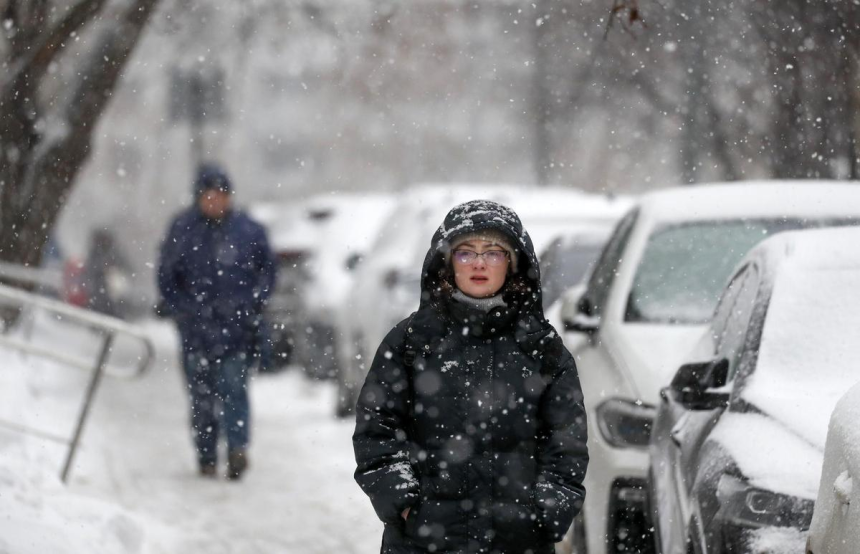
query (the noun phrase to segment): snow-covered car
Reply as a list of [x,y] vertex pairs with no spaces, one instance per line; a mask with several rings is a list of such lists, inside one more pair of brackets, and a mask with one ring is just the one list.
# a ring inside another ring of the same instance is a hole
[[[651,439],[651,490],[657,550],[663,554],[754,554],[803,552],[821,475],[828,420],[838,400],[860,377],[860,341],[855,340],[860,321],[860,227],[793,232],[770,238],[756,248],[741,262],[724,291],[707,332],[677,371],[670,385],[662,390]],[[840,478],[836,474],[824,487],[831,487]]]
[[648,441],[660,389],[668,383],[683,358],[697,342],[711,318],[714,307],[734,267],[753,246],[774,233],[801,228],[848,224],[860,219],[860,186],[819,182],[768,182],[704,185],[663,190],[643,195],[636,206],[620,221],[590,275],[582,296],[567,295],[561,309],[565,343],[577,359],[588,417],[590,464],[585,483],[587,492],[583,511],[572,528],[570,541],[578,553],[600,554],[627,551],[651,552],[652,542],[647,493]]
[[[839,401],[831,416],[825,447],[821,478],[806,547],[806,554],[855,554],[860,544],[860,480],[855,487],[852,479],[856,476],[860,479],[860,408],[860,384],[853,386]],[[850,329],[842,328],[843,334]]]
[[279,363],[294,363],[303,365],[312,376],[331,377],[336,369],[334,332],[336,313],[350,288],[357,263],[376,238],[378,230],[394,205],[394,196],[383,193],[338,193],[319,195],[286,203],[261,203],[250,207],[250,213],[267,228],[271,247],[279,261],[276,285],[267,307],[267,317],[274,352]]
[[316,247],[317,237],[316,226],[312,218],[308,217],[307,200],[295,200],[288,203],[260,203],[249,207],[249,213],[266,228],[271,248],[276,257],[278,267],[274,289],[266,305],[265,317],[274,358],[273,365],[277,367],[294,362],[294,351],[297,339],[304,333],[306,318],[303,313],[304,306],[303,301],[304,288],[309,278],[307,263]]
[[384,224],[379,240],[359,269],[354,285],[341,311],[341,323],[337,334],[339,359],[337,414],[344,416],[352,411],[356,397],[367,371],[366,365],[389,330],[418,307],[420,290],[420,272],[431,236],[448,211],[457,204],[479,198],[493,200],[509,206],[517,212],[539,252],[559,233],[612,225],[629,207],[632,201],[623,197],[612,198],[584,193],[575,189],[553,188],[537,188],[503,184],[425,184],[409,188],[403,193],[389,221]]
[[385,193],[340,193],[317,196],[308,201],[306,212],[316,221],[314,246],[303,265],[307,276],[301,297],[302,326],[297,337],[295,362],[302,365],[309,375],[319,378],[334,378],[338,370],[338,361],[336,333],[338,313],[347,299],[358,265],[377,238],[382,227],[395,205],[395,196]]

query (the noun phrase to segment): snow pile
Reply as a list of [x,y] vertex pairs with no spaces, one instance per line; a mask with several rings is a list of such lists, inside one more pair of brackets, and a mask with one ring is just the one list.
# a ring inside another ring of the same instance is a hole
[[[60,482],[59,474],[67,447],[41,437],[49,421],[61,416],[64,410],[58,410],[53,414],[43,408],[42,396],[50,393],[45,384],[46,375],[56,370],[0,347],[0,387],[3,409],[0,418],[4,424],[0,428],[0,552],[19,554],[40,554],[48,552],[53,554],[106,553],[148,553],[146,527],[139,518],[114,504],[72,492]],[[81,391],[73,386],[66,394],[73,395]],[[37,432],[22,432],[23,427]]]
[[748,541],[749,548],[748,552],[759,554],[801,554],[805,552],[806,538],[806,532],[798,530],[794,528],[776,527],[768,527],[749,532]]
[[62,484],[57,476],[58,469],[52,460],[29,448],[22,442],[8,442],[4,440],[4,445],[0,451],[0,552],[19,554],[33,553],[74,554],[85,552],[112,554],[117,553],[146,553],[146,533],[139,519],[120,508],[109,503],[70,492]]
[[[155,320],[142,325],[157,347],[154,367],[140,379],[130,380],[107,377],[101,382],[67,486],[61,484],[58,477],[66,451],[64,445],[45,436],[69,437],[88,374],[0,349],[0,554],[35,554],[126,553],[139,554],[285,552],[317,553],[378,551],[382,528],[368,500],[353,481],[354,460],[350,438],[354,423],[331,418],[335,396],[330,384],[308,383],[297,370],[254,378],[251,385],[254,438],[250,454],[251,469],[240,483],[197,476],[188,424],[188,404],[181,372],[177,364],[177,338],[171,324]],[[79,350],[85,335],[75,334],[43,318],[37,321],[32,334],[41,343],[51,337],[54,348],[62,351]],[[21,427],[34,428],[38,434],[19,432]]]

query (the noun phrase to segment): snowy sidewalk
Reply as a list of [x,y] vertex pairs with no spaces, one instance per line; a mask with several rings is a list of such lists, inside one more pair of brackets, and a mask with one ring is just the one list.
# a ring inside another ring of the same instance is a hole
[[352,479],[354,464],[351,444],[352,420],[335,421],[333,385],[308,381],[297,368],[275,375],[256,376],[252,384],[253,432],[249,471],[241,482],[205,480],[197,476],[188,425],[187,407],[172,331],[158,323],[150,325],[158,344],[158,362],[146,376],[138,381],[103,380],[69,483],[70,492],[114,503],[128,510],[143,530],[143,537],[132,528],[127,543],[146,553],[266,554],[287,553],[378,553],[382,529],[368,501]]

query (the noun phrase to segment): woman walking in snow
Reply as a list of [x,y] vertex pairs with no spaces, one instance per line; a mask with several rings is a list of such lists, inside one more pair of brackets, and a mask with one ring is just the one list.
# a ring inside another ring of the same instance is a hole
[[417,311],[389,332],[376,354],[356,405],[356,428],[353,439],[357,462],[356,480],[368,496],[385,527],[382,543],[383,554],[442,552],[502,554],[551,554],[582,506],[585,493],[582,483],[587,465],[585,410],[575,362],[542,312],[539,268],[531,241],[514,211],[492,201],[472,201],[453,208],[434,235],[423,266],[421,304]]

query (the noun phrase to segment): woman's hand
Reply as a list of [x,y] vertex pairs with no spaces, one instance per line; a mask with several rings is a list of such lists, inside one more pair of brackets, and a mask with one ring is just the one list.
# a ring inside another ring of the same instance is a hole
[[402,514],[401,514],[404,520],[407,520],[411,507],[407,507],[407,508],[403,510]]

